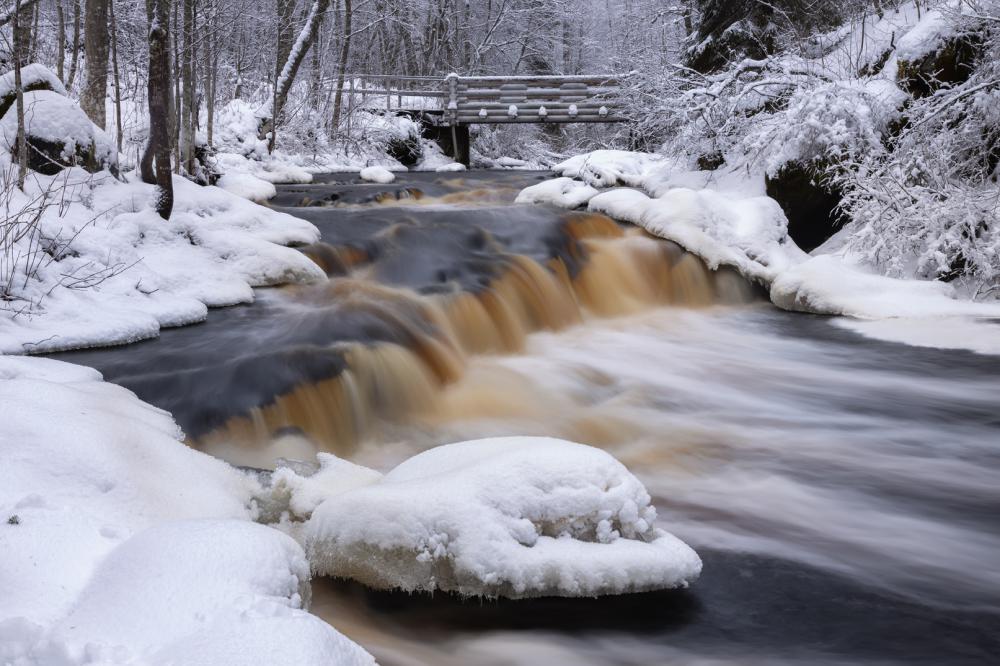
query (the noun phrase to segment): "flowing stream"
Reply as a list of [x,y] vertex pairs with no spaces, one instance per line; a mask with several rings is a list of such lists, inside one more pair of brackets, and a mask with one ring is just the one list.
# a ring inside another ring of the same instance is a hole
[[683,249],[600,216],[511,205],[516,192],[545,174],[518,172],[472,172],[464,174],[407,174],[391,185],[359,184],[352,175],[330,175],[310,185],[282,186],[272,205],[318,224],[324,241],[303,249],[331,276],[327,284],[259,290],[256,304],[211,312],[207,322],[124,348],[60,354],[64,360],[91,365],[148,401],[172,411],[195,446],[239,465],[269,467],[276,457],[309,458],[322,449],[382,470],[437,444],[494,435],[551,435],[605,448],[642,479],[654,497],[662,525],[698,549],[705,563],[703,577],[688,590],[595,599],[487,600],[374,592],[345,581],[314,580],[313,611],[371,651],[382,664],[577,664],[864,663],[991,664],[1000,659],[1000,357],[868,340],[824,318],[778,311],[731,271],[711,272]]

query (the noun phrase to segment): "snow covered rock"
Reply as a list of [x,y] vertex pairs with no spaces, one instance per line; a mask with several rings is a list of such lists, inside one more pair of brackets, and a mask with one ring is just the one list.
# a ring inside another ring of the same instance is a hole
[[447,164],[443,164],[435,168],[435,172],[460,172],[466,170],[466,166],[459,162],[452,162]]
[[644,174],[654,167],[664,163],[664,158],[655,154],[615,150],[598,150],[575,156],[554,166],[552,170],[563,176],[581,180],[595,188],[604,188],[622,185],[637,187],[641,185]]
[[395,180],[395,175],[386,168],[378,166],[370,166],[362,169],[359,173],[359,176],[362,180],[370,182],[386,184],[391,183]]
[[[65,96],[67,92],[63,84],[52,71],[40,64],[34,63],[21,68],[22,89],[25,93],[35,91],[46,90]],[[13,107],[16,101],[15,73],[10,71],[0,77],[0,118],[6,115],[7,111]]]
[[[117,173],[117,149],[108,135],[91,121],[75,102],[55,92],[48,90],[38,90],[24,94],[25,123],[26,139],[28,150],[27,162],[30,169],[48,175],[53,175],[66,168],[77,164],[91,173],[106,169]],[[13,155],[17,156],[17,116],[12,106],[0,121],[3,147]]]
[[573,209],[586,204],[592,198],[598,194],[598,190],[586,184],[568,177],[560,177],[550,180],[544,181],[535,185],[527,187],[521,191],[515,199],[515,203],[522,204],[549,204],[569,209]]
[[694,551],[677,538],[654,526],[656,512],[643,485],[608,453],[588,446],[550,438],[519,437],[479,440],[438,447],[407,460],[380,479],[339,494],[319,505],[298,532],[317,574],[354,578],[374,588],[397,588],[410,591],[438,589],[468,595],[520,597],[543,596],[597,596],[685,586],[699,576],[702,562]]

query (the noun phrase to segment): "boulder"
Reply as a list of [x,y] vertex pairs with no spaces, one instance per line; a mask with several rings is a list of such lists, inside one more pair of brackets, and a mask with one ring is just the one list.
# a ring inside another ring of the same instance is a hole
[[[47,90],[38,90],[24,93],[26,142],[28,149],[27,162],[29,168],[42,174],[53,175],[66,167],[79,166],[92,173],[106,169],[117,175],[118,167],[116,147],[108,135],[91,121],[75,102],[55,91]],[[16,159],[18,155],[17,142],[17,113],[12,106],[0,121],[0,132],[4,146]]]
[[920,55],[908,58],[900,57],[898,64],[897,79],[901,88],[915,98],[927,97],[943,87],[961,84],[968,80],[975,68],[976,62],[982,54],[983,37],[976,33],[969,33],[954,36],[943,40],[936,48]]
[[843,222],[837,208],[843,197],[841,190],[823,175],[823,164],[816,162],[791,161],[785,164],[775,173],[766,177],[766,194],[779,203],[788,220],[788,233],[800,248],[808,253],[826,241],[839,229]]
[[[67,93],[61,81],[49,70],[42,65],[36,63],[25,66],[21,69],[22,88],[25,93],[43,90],[50,91],[65,96]],[[0,76],[0,118],[4,117],[8,110],[12,108],[16,101],[15,75],[12,71]]]

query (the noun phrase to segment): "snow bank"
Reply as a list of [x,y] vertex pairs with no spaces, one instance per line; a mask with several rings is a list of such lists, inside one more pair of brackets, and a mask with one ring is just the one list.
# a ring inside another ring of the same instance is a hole
[[586,204],[597,194],[598,190],[591,186],[568,177],[562,177],[545,181],[536,185],[530,186],[522,190],[515,199],[515,203],[522,204],[549,204],[569,209],[573,209]]
[[[654,526],[656,512],[643,485],[607,452],[557,439],[522,437],[480,440],[439,447],[409,459],[377,481],[362,477],[363,484],[320,504],[297,533],[304,544],[314,570],[320,574],[354,578],[376,588],[398,588],[410,591],[438,589],[468,595],[520,597],[541,596],[596,596],[684,586],[698,577],[702,564],[696,553],[679,539]],[[347,470],[347,477],[359,481],[357,470]]]
[[435,172],[460,172],[466,170],[466,166],[459,162],[451,162],[435,167]]
[[362,180],[370,182],[387,184],[395,181],[395,175],[386,168],[378,166],[370,166],[360,169],[359,176]]
[[277,192],[273,184],[248,173],[232,172],[224,174],[219,180],[217,186],[237,196],[260,203],[264,202],[275,196]]
[[[37,238],[24,237],[19,270],[26,271],[31,243],[43,237],[60,250],[44,260],[35,276],[19,280],[13,303],[26,311],[0,308],[0,353],[23,353],[125,343],[156,336],[161,326],[182,325],[205,319],[208,306],[222,306],[253,301],[252,287],[326,279],[321,270],[301,253],[283,245],[315,242],[319,230],[305,221],[254,204],[218,188],[198,186],[180,177],[174,178],[175,207],[170,221],[161,220],[149,206],[155,189],[139,182],[121,183],[109,177],[93,177],[76,168],[50,180],[43,177],[31,179],[28,194],[12,202],[12,210],[25,206],[53,183],[60,188],[65,184],[65,208],[51,207],[42,218]],[[92,285],[86,289],[76,288],[81,280]]]
[[292,655],[290,663],[345,663],[374,663],[361,649],[303,610],[308,601],[308,569],[302,549],[292,540],[273,529],[251,523],[251,498],[257,483],[222,462],[186,447],[170,415],[142,402],[126,389],[102,382],[96,370],[46,359],[0,356],[0,400],[5,406],[0,428],[0,546],[5,554],[0,576],[0,661],[14,664],[159,663],[277,663],[276,654]]
[[[897,279],[875,274],[867,267],[853,263],[842,247],[828,244],[811,256],[802,251],[787,234],[787,221],[778,203],[764,195],[763,174],[740,171],[684,172],[665,160],[655,161],[645,154],[619,151],[597,151],[566,161],[554,169],[564,176],[523,190],[518,197],[521,202],[550,203],[572,208],[576,200],[570,194],[580,192],[579,199],[589,195],[588,209],[642,227],[652,234],[676,242],[702,258],[711,269],[731,265],[748,278],[769,288],[772,302],[785,309],[832,315],[846,315],[861,318],[966,316],[971,317],[1000,317],[1000,304],[975,303],[958,299],[952,286],[939,282]],[[611,188],[590,196],[587,185],[569,177],[588,178],[590,183],[631,181],[637,188]]]

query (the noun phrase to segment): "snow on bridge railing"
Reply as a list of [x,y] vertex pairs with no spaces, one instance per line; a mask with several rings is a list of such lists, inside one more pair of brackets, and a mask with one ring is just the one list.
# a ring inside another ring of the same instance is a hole
[[446,77],[379,75],[345,75],[344,88],[348,108],[385,109],[429,114],[440,117],[445,124],[454,125],[481,123],[528,123],[619,122],[625,119],[616,114],[619,91],[627,75],[564,75],[464,76],[450,74]]

